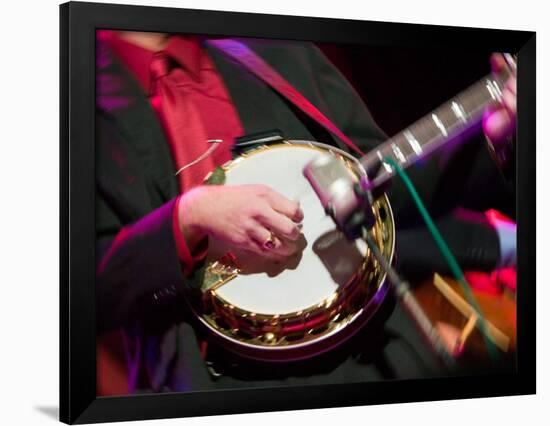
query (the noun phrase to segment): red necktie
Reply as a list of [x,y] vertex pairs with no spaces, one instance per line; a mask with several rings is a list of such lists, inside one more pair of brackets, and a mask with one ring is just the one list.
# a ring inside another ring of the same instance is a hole
[[[167,138],[170,143],[174,161],[174,174],[182,167],[196,160],[208,150],[211,146],[208,141],[197,106],[194,104],[188,77],[183,69],[164,52],[157,52],[150,64],[151,78],[151,102],[163,123],[163,127],[168,133]],[[200,161],[178,174],[178,180],[181,192],[185,192],[195,186],[201,184],[204,178],[214,167],[212,156],[208,156]]]

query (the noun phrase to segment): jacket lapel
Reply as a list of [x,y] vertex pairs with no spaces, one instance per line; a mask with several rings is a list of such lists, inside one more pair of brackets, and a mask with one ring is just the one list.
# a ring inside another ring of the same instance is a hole
[[168,144],[162,129],[148,99],[136,80],[115,58],[107,46],[99,42],[98,46],[96,74],[96,106],[108,117],[113,121],[128,141],[132,141],[131,147],[142,164],[144,172],[150,181],[150,188],[159,195],[162,201],[166,201],[178,194],[177,180],[172,172],[173,165]]
[[[333,140],[325,130],[302,113],[274,90],[234,60],[228,57],[217,49],[206,44],[205,48],[216,66],[216,70],[220,73],[233,101],[246,134],[255,133],[275,129],[281,130],[288,139],[315,140],[333,144]],[[254,48],[263,57],[269,57],[269,52],[259,52]]]

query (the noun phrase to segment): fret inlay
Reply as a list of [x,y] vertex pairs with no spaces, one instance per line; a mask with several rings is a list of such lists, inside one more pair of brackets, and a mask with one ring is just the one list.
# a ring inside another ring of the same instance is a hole
[[409,130],[404,130],[403,134],[405,138],[415,153],[416,155],[420,156],[422,153],[422,148],[421,146],[414,136]]
[[447,130],[442,122],[439,118],[434,112],[431,116],[434,122],[441,132],[445,137],[448,135]]
[[466,114],[464,109],[462,105],[459,103],[455,101],[453,101],[451,105],[451,108],[457,118],[464,124],[468,123],[467,122]]
[[392,143],[391,147],[394,154],[401,163],[405,163],[406,161],[406,159],[399,147],[398,147],[396,143]]

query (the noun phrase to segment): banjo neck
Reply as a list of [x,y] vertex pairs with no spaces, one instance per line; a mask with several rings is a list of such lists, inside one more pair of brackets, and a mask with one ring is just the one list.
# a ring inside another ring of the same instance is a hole
[[[510,62],[508,67],[498,75],[489,74],[444,104],[429,113],[364,156],[360,161],[367,171],[372,169],[374,165],[389,157],[404,169],[429,155],[444,145],[450,142],[456,142],[468,135],[481,124],[484,112],[487,107],[498,104],[501,100],[504,87],[506,81],[512,73]],[[370,187],[375,188],[387,181],[393,176],[394,171],[389,164],[382,161],[382,165],[371,179]]]

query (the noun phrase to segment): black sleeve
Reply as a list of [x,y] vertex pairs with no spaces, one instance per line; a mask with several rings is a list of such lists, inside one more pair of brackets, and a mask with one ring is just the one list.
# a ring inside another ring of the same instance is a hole
[[[122,227],[114,237],[104,236],[98,239],[98,255],[99,263],[97,268],[96,291],[98,327],[100,331],[122,325],[132,319],[142,317],[151,311],[151,307],[159,303],[159,298],[176,295],[182,286],[183,276],[174,239],[172,222],[175,200],[171,200],[133,224]],[[106,200],[98,199],[98,208],[102,215],[109,215]]]
[[149,178],[138,156],[114,123],[98,114],[96,121],[96,254],[96,285],[97,325],[100,332],[124,325],[136,319],[146,319],[179,295],[187,281],[183,276],[173,232],[173,217],[177,196],[176,190],[168,200],[163,200]]
[[[461,267],[460,268],[480,271],[490,271],[496,268],[500,255],[500,245],[496,232],[482,214],[462,209],[458,209],[439,218],[434,222]],[[396,250],[397,268],[404,276],[411,280],[420,280],[428,278],[436,272],[445,275],[451,275],[451,271],[428,229],[424,225],[412,228],[400,230],[396,243]]]

